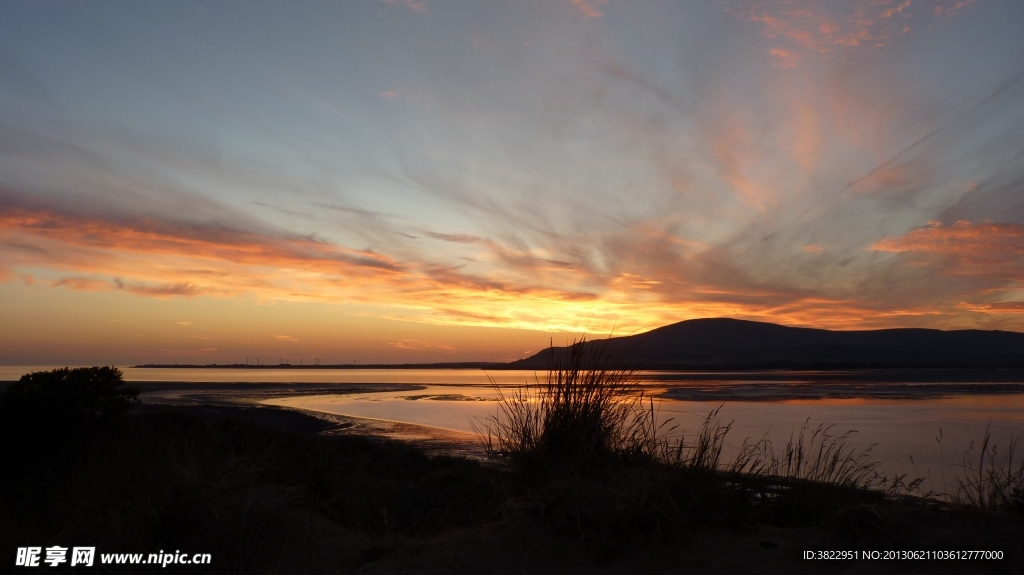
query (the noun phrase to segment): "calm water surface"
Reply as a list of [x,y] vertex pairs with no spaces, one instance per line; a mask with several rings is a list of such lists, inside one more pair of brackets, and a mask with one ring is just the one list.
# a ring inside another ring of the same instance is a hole
[[[714,402],[661,399],[655,402],[659,420],[677,433],[689,436],[698,429],[711,410],[721,407],[719,414],[722,423],[733,423],[726,447],[726,455],[734,454],[746,437],[755,440],[767,435],[779,449],[807,420],[813,426],[823,423],[833,426],[832,432],[839,434],[852,431],[850,442],[864,448],[873,445],[873,458],[882,462],[882,471],[927,478],[926,487],[937,491],[957,473],[965,452],[990,429],[995,442],[1005,448],[1011,438],[1024,434],[1024,394],[964,395],[940,398],[910,399],[877,399],[861,398],[805,400],[725,401]],[[488,417],[500,415],[498,392],[489,386],[430,385],[421,390],[343,395],[319,395],[271,399],[264,403],[320,412],[420,424],[460,432],[475,432]]]
[[[1005,448],[1011,438],[1024,434],[1024,386],[1018,384],[992,384],[991,373],[973,381],[969,378],[928,385],[915,381],[876,381],[868,372],[786,372],[748,373],[641,372],[640,378],[654,398],[659,420],[686,436],[697,429],[710,411],[721,406],[720,417],[724,423],[734,422],[726,448],[734,452],[745,438],[757,439],[766,434],[779,447],[805,422],[831,424],[835,433],[854,431],[850,441],[864,447],[875,444],[874,455],[887,471],[929,477],[928,487],[938,490],[956,474],[964,453],[990,429],[994,441]],[[352,394],[299,395],[267,400],[263,403],[320,412],[417,424],[458,432],[473,432],[485,419],[499,414],[499,388],[506,393],[523,384],[536,382],[533,371],[513,371],[389,369],[300,370],[290,369],[155,369],[121,368],[128,382],[237,382],[303,384],[415,384],[417,388]],[[0,381],[16,380],[21,374],[50,367],[0,367]],[[709,401],[693,400],[705,396],[715,398]]]

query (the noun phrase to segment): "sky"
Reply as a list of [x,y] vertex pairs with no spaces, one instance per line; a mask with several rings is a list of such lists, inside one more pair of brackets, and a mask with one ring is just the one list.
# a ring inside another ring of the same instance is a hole
[[580,334],[624,335],[698,317],[729,317],[834,329],[910,327],[1024,330],[1024,2],[1013,0],[714,0],[358,0],[85,2],[80,0],[26,0],[0,3],[0,364],[288,362],[342,363],[512,360]]

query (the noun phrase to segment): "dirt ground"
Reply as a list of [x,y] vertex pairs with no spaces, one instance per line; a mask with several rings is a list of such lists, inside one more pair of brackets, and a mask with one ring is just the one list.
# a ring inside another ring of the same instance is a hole
[[[258,495],[258,506],[276,510],[263,535],[276,543],[265,547],[252,557],[252,572],[294,573],[425,574],[485,573],[516,575],[531,574],[630,574],[643,573],[748,574],[777,573],[808,574],[987,573],[1024,574],[1024,518],[1002,513],[952,513],[934,509],[896,509],[882,512],[868,508],[839,513],[821,528],[781,529],[765,525],[737,531],[695,525],[675,541],[636,547],[627,553],[611,556],[583,541],[568,542],[539,534],[524,525],[496,525],[422,539],[400,536],[365,538],[344,530],[302,507],[289,507],[287,492],[269,492]],[[1002,550],[1004,560],[804,560],[804,551],[886,551],[913,550]]]

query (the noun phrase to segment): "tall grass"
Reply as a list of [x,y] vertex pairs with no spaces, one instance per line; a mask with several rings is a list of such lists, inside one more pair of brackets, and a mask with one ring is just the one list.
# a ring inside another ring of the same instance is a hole
[[823,423],[812,427],[808,418],[790,437],[780,453],[776,453],[773,443],[766,437],[753,444],[745,442],[734,462],[729,467],[729,471],[767,477],[810,482],[849,487],[868,488],[873,487],[879,479],[878,469],[881,464],[873,458],[873,444],[861,449],[850,441],[855,431],[838,434],[833,432],[834,427]]
[[955,477],[953,481],[954,490],[950,497],[954,502],[984,509],[1007,510],[1024,514],[1024,457],[1017,461],[1017,451],[1021,437],[1011,437],[1006,453],[1000,453],[997,445],[991,441],[990,429],[986,429],[978,452],[977,463],[974,462],[974,444],[964,453],[961,467],[963,474]]
[[637,370],[616,365],[600,341],[588,344],[584,338],[573,342],[564,361],[553,359],[545,381],[523,386],[507,394],[495,385],[500,397],[500,412],[483,422],[485,449],[490,459],[511,468],[525,476],[536,478],[560,474],[570,474],[603,467],[615,462],[636,461],[653,461],[658,451],[658,430],[653,402],[647,398],[637,379]]

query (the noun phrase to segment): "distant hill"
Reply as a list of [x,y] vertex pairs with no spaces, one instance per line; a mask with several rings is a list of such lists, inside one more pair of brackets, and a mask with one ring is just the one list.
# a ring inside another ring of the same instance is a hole
[[[949,331],[907,328],[864,331],[838,331],[787,327],[769,323],[727,319],[697,319],[672,324],[642,334],[593,341],[587,345],[605,345],[611,355],[625,363],[647,369],[729,369],[788,368],[792,369],[837,368],[929,368],[1024,367],[1024,333],[1003,331],[961,330]],[[554,347],[507,365],[513,369],[546,369],[552,357],[559,359],[567,355],[567,347]]]

